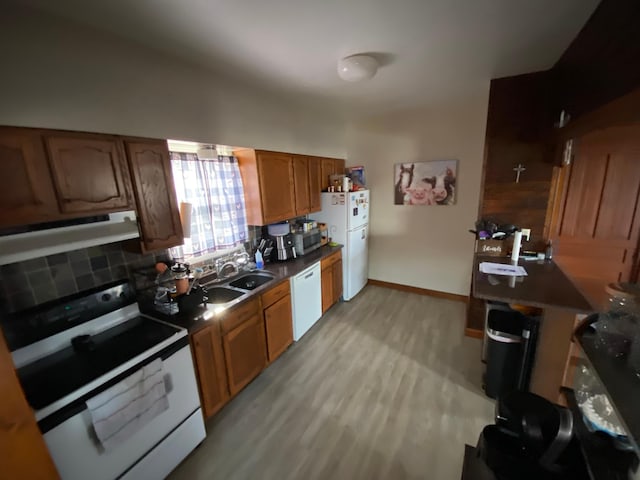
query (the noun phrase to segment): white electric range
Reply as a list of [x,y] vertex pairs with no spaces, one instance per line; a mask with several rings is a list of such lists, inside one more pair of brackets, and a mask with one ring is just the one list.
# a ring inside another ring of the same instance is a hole
[[[108,285],[56,301],[4,318],[2,324],[25,395],[32,409],[62,480],[163,479],[206,437],[189,343],[186,330],[141,314],[136,303],[133,289],[125,282]],[[98,437],[86,402],[127,382],[153,362],[161,365],[162,400],[169,403],[167,408],[130,432],[115,446],[105,447]]]

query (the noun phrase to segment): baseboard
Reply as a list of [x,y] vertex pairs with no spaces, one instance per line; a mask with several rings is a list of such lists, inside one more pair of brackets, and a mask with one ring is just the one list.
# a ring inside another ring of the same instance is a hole
[[468,301],[468,296],[433,290],[416,287],[400,284],[371,279],[367,280],[369,285],[374,285],[408,292],[440,298],[467,303]]
[[478,330],[469,328],[465,328],[464,335],[468,337],[481,339],[485,336],[482,330]]

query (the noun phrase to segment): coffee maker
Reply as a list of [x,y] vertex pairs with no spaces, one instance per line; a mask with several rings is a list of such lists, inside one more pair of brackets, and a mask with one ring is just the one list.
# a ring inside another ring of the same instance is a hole
[[294,242],[293,235],[289,233],[283,235],[271,236],[275,244],[275,248],[272,254],[272,259],[276,259],[279,261],[283,261],[291,259],[296,257],[296,251],[294,246]]
[[296,253],[295,249],[293,236],[290,232],[290,228],[289,223],[285,222],[283,223],[267,225],[267,232],[270,239],[272,240],[275,247],[272,252],[270,259],[271,260],[285,261],[296,257]]

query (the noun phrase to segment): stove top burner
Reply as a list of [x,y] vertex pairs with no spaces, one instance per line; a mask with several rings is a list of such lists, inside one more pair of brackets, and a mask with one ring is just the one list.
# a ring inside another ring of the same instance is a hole
[[142,316],[138,316],[94,336],[85,335],[80,341],[76,336],[72,341],[73,345],[23,367],[19,368],[17,372],[29,403],[36,411],[67,395],[143,353],[179,332],[177,328]]

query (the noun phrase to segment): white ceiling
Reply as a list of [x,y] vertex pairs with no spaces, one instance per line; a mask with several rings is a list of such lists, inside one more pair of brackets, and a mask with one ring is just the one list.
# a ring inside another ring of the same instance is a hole
[[[112,0],[99,2],[82,0],[22,0],[29,5],[117,35],[213,70],[224,69],[227,74],[267,88],[276,89],[298,97],[314,98],[351,109],[369,112],[433,104],[486,86],[489,79],[551,68],[597,6],[598,0],[212,0]],[[336,74],[337,59],[348,55],[373,52],[383,64],[376,77],[366,83],[352,84],[341,81]]]

